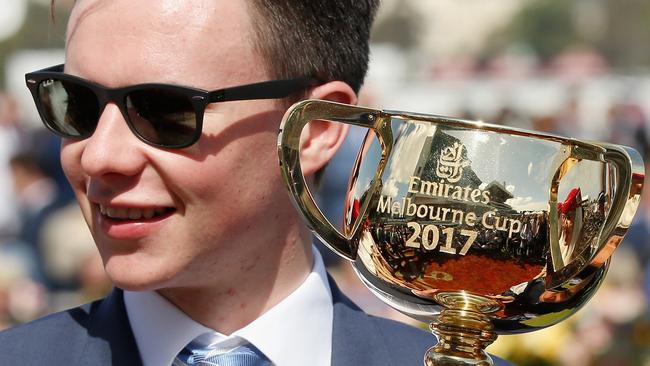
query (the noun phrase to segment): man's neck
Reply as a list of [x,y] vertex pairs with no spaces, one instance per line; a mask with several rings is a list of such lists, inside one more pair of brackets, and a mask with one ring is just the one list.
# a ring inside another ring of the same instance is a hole
[[253,268],[248,268],[229,278],[237,278],[237,282],[224,285],[196,287],[179,287],[157,290],[160,294],[191,318],[207,327],[227,335],[247,325],[281,301],[298,288],[311,271],[313,264],[313,255],[310,244],[305,244],[304,235],[299,235],[293,240],[288,240],[281,250],[280,263],[269,263],[262,260]]

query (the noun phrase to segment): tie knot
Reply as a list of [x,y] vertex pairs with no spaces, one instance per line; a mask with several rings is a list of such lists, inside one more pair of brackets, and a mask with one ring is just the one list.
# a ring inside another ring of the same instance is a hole
[[271,366],[271,363],[265,355],[250,343],[246,343],[233,348],[227,349],[217,346],[203,346],[197,347],[196,343],[192,342],[181,351],[177,357],[173,366],[267,366]]

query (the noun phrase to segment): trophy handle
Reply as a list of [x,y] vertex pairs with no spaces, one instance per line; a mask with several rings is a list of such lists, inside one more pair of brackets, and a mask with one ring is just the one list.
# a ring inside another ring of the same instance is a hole
[[[300,136],[305,124],[318,119],[355,125],[376,130],[382,149],[382,162],[385,162],[392,145],[384,143],[391,140],[386,138],[387,129],[381,111],[338,103],[315,100],[307,100],[294,104],[285,114],[280,129],[278,139],[278,153],[282,176],[290,192],[290,196],[294,204],[304,217],[308,226],[317,237],[328,247],[343,258],[350,260],[356,260],[356,245],[352,240],[355,230],[351,232],[349,237],[342,234],[339,230],[335,228],[318,207],[312,195],[301,169],[300,158]],[[360,215],[353,227],[358,228],[362,215]]]
[[614,250],[620,243],[631,224],[640,202],[640,198],[644,183],[645,171],[643,161],[638,152],[631,148],[605,143],[598,143],[605,149],[604,160],[615,165],[617,172],[617,182],[611,209],[603,227],[601,234],[602,240],[591,264],[599,267],[610,258]]
[[[578,154],[571,152],[554,177],[554,188],[552,198],[552,202],[556,201],[557,187],[562,175],[576,162],[582,159],[602,161],[611,165],[616,169],[612,204],[606,219],[600,232],[600,239],[593,251],[585,250],[570,262],[563,265],[556,266],[556,261],[552,259],[553,269],[546,279],[547,288],[556,288],[565,284],[588,267],[595,269],[603,266],[609,259],[622,240],[630,225],[640,202],[640,197],[644,181],[644,166],[640,155],[633,149],[627,147],[605,143],[592,143],[603,151],[595,156],[593,151],[586,153],[584,149]],[[552,223],[557,221],[557,213],[551,208],[550,213]],[[551,241],[553,241],[553,228],[551,234]]]

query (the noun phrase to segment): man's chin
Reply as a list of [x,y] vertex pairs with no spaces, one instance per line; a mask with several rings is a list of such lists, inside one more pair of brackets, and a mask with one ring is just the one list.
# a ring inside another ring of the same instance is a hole
[[139,292],[154,291],[158,289],[158,286],[147,283],[139,283],[123,281],[118,282],[114,280],[114,286],[125,291]]
[[111,280],[115,287],[128,291],[152,291],[167,287],[169,286],[169,279],[174,276],[167,274],[161,274],[155,275],[150,272],[142,273],[137,270],[116,271],[111,269],[107,266],[106,271],[110,280]]
[[168,287],[174,280],[182,270],[180,263],[153,257],[145,252],[141,251],[137,251],[128,254],[100,253],[104,255],[104,268],[107,275],[114,285],[114,286],[127,291],[150,291]]

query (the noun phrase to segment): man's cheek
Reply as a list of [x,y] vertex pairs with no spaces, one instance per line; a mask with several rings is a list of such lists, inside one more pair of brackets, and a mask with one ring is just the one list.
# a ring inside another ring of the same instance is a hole
[[70,183],[75,187],[75,182],[81,178],[83,174],[81,164],[81,158],[82,146],[81,142],[74,142],[73,140],[63,139],[61,144],[60,161],[63,171]]

